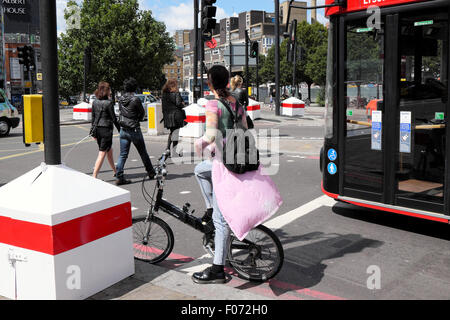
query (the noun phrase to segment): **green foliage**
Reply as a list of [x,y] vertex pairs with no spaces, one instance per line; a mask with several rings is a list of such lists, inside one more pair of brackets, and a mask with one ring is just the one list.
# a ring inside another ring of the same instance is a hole
[[[92,51],[92,58],[91,71],[88,76],[87,87],[88,92],[92,92],[99,81],[108,81],[114,91],[120,91],[124,80],[131,76],[136,78],[141,89],[159,90],[162,86],[165,79],[162,69],[164,65],[173,62],[175,46],[173,40],[168,33],[164,24],[155,20],[150,11],[139,10],[138,0],[84,0],[81,6],[81,29],[71,29],[61,35],[58,40],[59,62],[59,83],[61,95],[72,95],[82,91],[84,66],[83,57],[85,48],[90,47]],[[76,4],[72,0],[67,5]]]
[[[314,83],[321,85],[325,85],[326,73],[327,51],[327,45],[328,31],[325,26],[319,23],[310,24],[304,21],[297,25],[297,42],[304,50],[305,54],[300,62],[297,59],[296,70],[296,78],[298,83],[304,82],[310,85]],[[283,40],[280,46],[280,86],[292,85],[293,67],[292,62],[287,62],[287,48],[288,40]],[[264,63],[260,69],[260,73],[264,82],[275,82],[275,45],[269,51]]]

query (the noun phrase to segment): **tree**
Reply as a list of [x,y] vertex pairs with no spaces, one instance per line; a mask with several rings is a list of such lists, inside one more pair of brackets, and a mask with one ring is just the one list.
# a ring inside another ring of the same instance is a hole
[[[325,26],[317,22],[312,24],[302,21],[297,25],[297,42],[298,46],[303,48],[304,55],[301,60],[297,59],[296,68],[296,83],[305,82],[308,86],[308,96],[311,97],[310,90],[311,86],[314,82],[319,85],[324,85],[326,76],[327,48],[328,31]],[[287,39],[280,44],[280,86],[292,85],[293,63],[287,61],[287,45],[289,40]],[[264,82],[275,82],[275,72],[274,68],[275,62],[275,47],[273,46],[269,51],[264,64],[261,68],[261,75]]]
[[[110,83],[113,92],[120,91],[124,80],[132,76],[137,80],[141,89],[159,90],[162,86],[165,79],[162,69],[165,64],[172,63],[175,49],[173,40],[168,33],[164,24],[155,20],[150,11],[139,10],[138,0],[84,0],[80,8],[81,14],[80,29],[69,29],[58,38],[59,57],[59,79],[60,91],[62,95],[71,95],[82,91],[84,64],[83,59],[85,47],[90,47],[92,51],[92,61],[87,83],[87,91],[93,91],[99,81],[106,81]],[[69,1],[67,5],[78,5],[73,1]],[[64,18],[69,19],[67,11]]]

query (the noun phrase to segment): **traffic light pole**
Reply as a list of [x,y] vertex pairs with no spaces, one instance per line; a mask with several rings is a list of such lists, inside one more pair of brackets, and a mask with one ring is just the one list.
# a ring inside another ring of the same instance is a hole
[[293,44],[292,48],[293,52],[293,95],[294,97],[298,98],[296,83],[297,59],[297,21],[295,18],[292,22],[293,34]]
[[[200,83],[201,83],[200,92],[201,97],[205,96],[204,95],[203,80],[204,67],[205,51],[204,45],[203,32],[201,32],[200,41],[200,78],[201,76]],[[203,16],[204,4],[203,0],[201,2],[201,10]]]
[[43,74],[43,90],[44,138],[45,148],[44,152],[46,165],[57,165],[61,164],[60,127],[58,100],[58,77],[57,42],[57,27],[56,4],[56,0],[48,0],[46,1],[40,1],[40,24],[41,46],[41,54]]
[[256,82],[257,94],[256,98],[258,102],[259,100],[259,75],[258,71],[259,67],[259,52],[256,57]]
[[279,9],[280,5],[279,4],[279,0],[274,0],[275,4],[275,85],[276,89],[275,106],[275,114],[279,116],[280,114],[280,22]]
[[196,103],[197,101],[197,97],[196,90],[198,83],[198,77],[197,79],[198,71],[198,38],[199,34],[198,25],[199,3],[198,0],[194,0],[194,48],[194,52],[193,81],[193,102]]
[[249,31],[245,30],[245,71],[245,83],[246,93],[248,96],[249,78],[249,39],[248,32]]

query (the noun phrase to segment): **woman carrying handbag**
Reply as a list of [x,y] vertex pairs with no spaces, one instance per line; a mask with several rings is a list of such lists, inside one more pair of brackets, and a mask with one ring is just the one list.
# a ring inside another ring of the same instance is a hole
[[[183,127],[185,124],[186,115],[183,109],[185,107],[184,102],[178,90],[177,81],[172,79],[166,82],[162,89],[163,92],[162,97],[162,107],[163,115],[164,127],[170,130],[166,149],[170,150],[172,145],[174,151],[176,151],[176,146],[177,146],[179,137],[178,136],[179,129]],[[181,156],[181,152],[179,155]]]

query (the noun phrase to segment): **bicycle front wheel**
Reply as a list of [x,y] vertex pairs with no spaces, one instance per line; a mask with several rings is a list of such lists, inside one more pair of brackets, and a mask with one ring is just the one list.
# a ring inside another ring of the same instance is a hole
[[133,225],[133,240],[134,258],[136,259],[154,264],[162,261],[170,255],[174,245],[174,236],[172,231],[168,224],[163,220],[157,217],[153,216],[147,221],[146,216],[140,216],[132,219]]
[[240,241],[232,234],[228,249],[228,260],[239,276],[247,280],[254,281],[265,281],[271,279],[280,271],[283,264],[284,256],[284,252],[281,243],[276,235],[269,229],[262,225],[260,225],[250,231],[246,238]]

